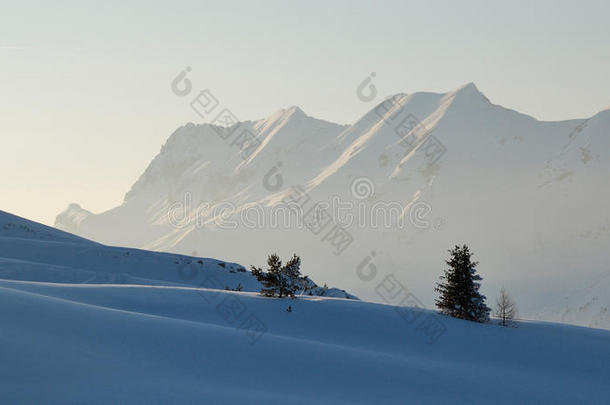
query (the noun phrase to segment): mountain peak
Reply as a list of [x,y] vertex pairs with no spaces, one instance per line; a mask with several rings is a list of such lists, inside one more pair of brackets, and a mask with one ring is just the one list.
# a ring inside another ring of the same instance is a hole
[[468,83],[457,88],[457,89],[453,91],[453,93],[458,94],[483,95],[482,94],[475,84],[474,82],[470,82]]
[[446,94],[444,99],[448,101],[451,100],[451,104],[455,105],[456,103],[461,105],[473,107],[480,104],[481,100],[486,104],[490,104],[490,100],[481,92],[473,82],[469,82],[453,91]]
[[291,114],[289,115],[296,114],[305,116],[306,114],[299,106],[293,105],[285,110],[287,114]]
[[460,87],[461,89],[468,88],[474,89],[478,91],[478,89],[475,83],[473,82],[468,82],[468,83]]
[[292,118],[301,118],[307,116],[305,112],[299,107],[295,105],[285,108],[276,111],[269,119],[273,118],[275,121],[279,118],[283,119]]
[[307,116],[302,109],[295,105],[289,107],[278,110],[270,116],[261,120],[257,121],[256,127],[261,130],[269,129],[273,126],[278,125],[283,125],[290,121],[294,119],[301,119],[307,117]]
[[61,230],[70,231],[77,230],[81,222],[93,214],[89,211],[82,208],[79,204],[71,203],[64,211],[57,215],[55,222],[55,226]]

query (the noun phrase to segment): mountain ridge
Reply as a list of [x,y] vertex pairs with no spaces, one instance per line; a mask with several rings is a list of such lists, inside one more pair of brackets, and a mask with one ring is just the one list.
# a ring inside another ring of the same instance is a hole
[[[604,227],[610,220],[603,207],[610,199],[601,173],[610,170],[607,144],[610,122],[603,111],[586,120],[546,122],[492,103],[472,82],[450,92],[401,94],[379,102],[352,125],[344,126],[309,117],[297,106],[281,109],[265,119],[245,122],[220,130],[208,124],[183,126],[174,132],[132,189],[123,205],[95,216],[76,210],[62,213],[55,223],[77,234],[107,243],[186,253],[203,249],[218,257],[232,258],[238,245],[237,261],[250,262],[273,249],[289,255],[297,250],[313,267],[316,278],[346,286],[364,299],[377,300],[373,287],[361,282],[354,272],[368,252],[375,251],[375,267],[409,278],[412,289],[425,303],[432,303],[431,287],[442,263],[437,257],[457,241],[466,241],[483,254],[482,261],[489,268],[489,289],[498,288],[506,277],[523,280],[512,285],[527,314],[540,313],[541,302],[527,285],[532,279],[559,299],[578,284],[577,258],[587,265],[583,280],[607,269],[608,255],[601,247],[610,237]],[[368,216],[388,215],[392,228],[351,225],[349,229],[353,242],[346,254],[336,255],[319,242],[306,227],[272,229],[268,223],[274,207],[299,189],[307,195],[304,214],[317,202],[329,202],[334,198],[353,205],[352,214],[361,215],[355,208],[362,206]],[[240,131],[248,131],[258,143],[246,157],[238,142]],[[245,225],[244,212],[262,217],[266,224],[253,227]],[[176,206],[187,225],[183,227],[172,224],[168,214]],[[610,316],[599,313],[581,319],[600,319],[597,324],[610,328]],[[547,277],[561,277],[561,288],[552,287],[540,281]],[[515,269],[512,257],[506,254],[506,245],[524,262]],[[355,192],[358,180],[369,189],[362,197]],[[222,228],[228,223],[238,224],[234,230]],[[257,207],[257,215],[248,207]]]

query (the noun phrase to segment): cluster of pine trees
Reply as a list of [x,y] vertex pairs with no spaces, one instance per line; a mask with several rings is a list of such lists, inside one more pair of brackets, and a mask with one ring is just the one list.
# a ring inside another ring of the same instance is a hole
[[[467,245],[456,246],[450,251],[450,258],[446,261],[447,267],[436,286],[435,291],[439,293],[439,297],[434,302],[443,314],[460,319],[478,322],[489,322],[491,309],[485,303],[486,297],[479,292],[482,278],[476,271],[477,262],[472,260],[473,254]],[[284,266],[277,254],[271,254],[267,260],[268,269],[264,272],[260,267],[251,266],[251,272],[263,286],[261,290],[261,294],[268,297],[294,297],[299,290],[307,288],[309,280],[300,274],[301,258],[295,254]],[[517,312],[516,306],[503,288],[496,303],[494,315],[499,318],[501,326],[508,326],[512,324]]]
[[268,268],[266,272],[256,266],[251,266],[251,273],[262,283],[263,287],[260,291],[262,295],[270,297],[278,296],[278,298],[287,297],[294,297],[296,292],[303,288],[306,282],[306,277],[301,277],[300,268],[301,262],[300,258],[296,254],[283,266],[278,254],[271,254],[267,260]]

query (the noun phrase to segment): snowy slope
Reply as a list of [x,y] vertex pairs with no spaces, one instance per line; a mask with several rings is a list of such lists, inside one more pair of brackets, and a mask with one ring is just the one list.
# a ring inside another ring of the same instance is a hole
[[[127,248],[106,246],[0,211],[0,279],[64,283],[183,285],[221,289],[228,288],[233,289],[241,284],[244,291],[260,291],[260,284],[243,265],[213,259],[155,252]],[[340,289],[330,288],[325,291],[312,282],[310,290],[314,296],[323,293],[328,296],[356,298]]]
[[239,404],[248,403],[312,404],[497,403],[604,403],[610,395],[610,364],[610,331],[523,321],[515,328],[503,328],[495,324],[479,324],[448,318],[423,309],[385,305],[348,299],[303,295],[291,300],[260,297],[257,293],[224,291],[222,284],[242,283],[251,292],[257,288],[256,281],[238,265],[215,260],[105,246],[0,211],[0,374],[0,403],[39,404],[97,404],[120,403],[143,404],[191,403]]
[[[610,395],[609,378],[610,332],[551,324],[522,323],[515,329],[442,318],[447,331],[433,344],[428,344],[425,335],[412,324],[405,323],[394,307],[348,300],[309,297],[290,301],[263,298],[253,294],[140,285],[77,285],[0,281],[2,376],[0,396],[2,403],[39,404],[69,403],[90,404],[124,403],[145,404],[187,403],[241,404],[245,403],[322,404],[354,404],[455,403],[459,404],[512,403],[604,403]],[[264,329],[262,334],[240,329],[241,321],[253,315]],[[238,313],[223,312],[226,303],[237,303]],[[289,302],[294,312],[284,311]]]
[[[575,308],[585,305],[590,298],[577,302],[581,291],[596,278],[608,273],[610,232],[609,192],[605,176],[610,169],[610,110],[602,111],[591,118],[547,123],[490,102],[473,83],[443,94],[429,93],[399,94],[377,105],[351,126],[341,126],[307,116],[298,106],[282,110],[265,119],[238,124],[258,138],[260,146],[246,159],[231,137],[223,138],[231,129],[220,129],[208,124],[189,124],[176,130],[129,193],[121,206],[97,215],[73,205],[57,217],[57,227],[105,243],[187,254],[195,252],[252,264],[271,249],[286,255],[297,251],[308,265],[313,278],[344,287],[365,299],[379,301],[373,287],[356,276],[357,267],[373,255],[376,268],[397,275],[430,307],[434,296],[432,287],[443,268],[445,251],[456,243],[469,243],[481,264],[485,292],[492,300],[504,284],[519,303],[523,316],[538,316],[551,301],[557,304],[566,296],[574,295]],[[276,227],[269,225],[276,205],[291,195],[296,185],[309,197],[305,212],[317,202],[341,201],[353,204],[350,212],[360,219],[359,208],[365,211],[365,224],[345,226],[354,242],[339,256],[324,238],[294,224]],[[372,226],[370,219],[384,206],[393,226]],[[354,194],[356,182],[371,186],[364,199]],[[586,315],[570,317],[570,323],[593,325]],[[167,215],[177,206],[182,222],[177,226]],[[264,217],[264,223],[244,219],[244,212]],[[589,291],[600,301],[607,290]],[[595,326],[610,328],[604,317]],[[248,211],[254,205],[259,211]]]

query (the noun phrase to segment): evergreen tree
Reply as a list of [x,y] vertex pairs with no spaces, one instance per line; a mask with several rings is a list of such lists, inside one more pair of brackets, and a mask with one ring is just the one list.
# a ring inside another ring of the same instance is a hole
[[449,267],[440,278],[441,282],[437,283],[435,290],[440,294],[439,298],[435,301],[437,307],[445,314],[454,317],[462,319],[480,322],[488,322],[490,309],[485,305],[485,296],[479,293],[480,284],[479,281],[483,279],[477,274],[475,268],[479,263],[471,260],[472,254],[466,244],[461,247],[456,245],[450,252],[451,258],[445,262]]
[[280,298],[287,296],[293,297],[298,290],[302,283],[300,272],[300,259],[296,254],[283,266],[278,254],[272,254],[267,258],[268,270],[265,272],[259,268],[251,265],[251,273],[264,285],[260,292],[263,295],[270,297],[277,296]]
[[286,264],[283,268],[282,274],[286,281],[286,292],[288,296],[294,297],[296,292],[302,287],[303,281],[301,277],[300,270],[300,266],[301,262],[299,257],[294,253],[293,256]]
[[281,293],[281,289],[279,289],[280,283],[281,260],[277,254],[271,254],[267,260],[268,269],[265,273],[261,269],[251,265],[251,271],[254,276],[257,277],[258,281],[262,283],[263,287],[260,292],[262,295],[269,296],[275,296],[276,292],[280,294],[280,298],[282,297]]

